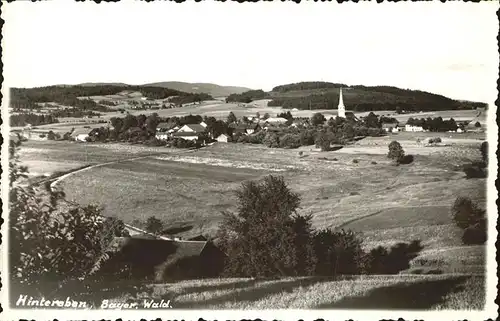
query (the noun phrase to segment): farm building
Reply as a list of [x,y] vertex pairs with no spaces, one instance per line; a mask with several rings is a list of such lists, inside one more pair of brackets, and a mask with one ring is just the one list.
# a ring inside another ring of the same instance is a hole
[[405,131],[410,132],[423,132],[424,130],[425,129],[421,126],[415,125],[405,124],[405,128],[404,126]]
[[178,127],[175,123],[166,122],[162,122],[157,125],[155,137],[158,139],[162,140],[166,140],[172,133],[179,129],[179,125]]
[[273,117],[265,120],[266,123],[275,125],[284,124],[288,121],[286,118],[278,117]]
[[220,142],[227,143],[229,138],[226,134],[222,134],[220,135],[216,138],[217,142]]
[[203,125],[199,124],[187,124],[178,129],[177,133],[199,133],[197,134],[203,133],[207,130],[206,129]]
[[382,125],[382,129],[387,132],[394,132],[395,128],[397,133],[398,129],[397,131],[398,125],[398,123],[383,123]]
[[128,272],[127,278],[138,280],[161,282],[169,280],[190,279],[198,278],[215,277],[220,274],[223,268],[226,254],[209,241],[193,241],[152,239],[149,237],[115,237],[108,248],[107,252],[110,257],[101,267],[101,273],[109,275],[117,275],[126,265],[131,269]]
[[200,137],[202,133],[188,132],[178,132],[180,131],[171,134],[171,136],[175,138],[180,138],[185,140],[189,140],[191,141],[200,139]]
[[73,139],[78,142],[86,142],[88,137],[89,137],[90,129],[86,128],[84,128],[74,129],[70,136]]
[[261,128],[259,124],[231,124],[229,127],[233,129],[233,134],[238,133],[249,135],[254,133],[260,130]]

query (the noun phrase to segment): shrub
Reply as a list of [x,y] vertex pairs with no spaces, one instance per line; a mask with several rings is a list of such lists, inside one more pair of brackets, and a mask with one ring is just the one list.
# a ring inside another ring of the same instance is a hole
[[418,256],[418,254],[423,248],[419,240],[415,240],[410,243],[399,243],[393,246],[388,250],[380,246],[372,250],[366,255],[365,262],[365,268],[367,273],[372,274],[395,274],[401,271],[409,268],[409,264],[411,260]]
[[440,137],[436,137],[434,138],[430,138],[428,141],[429,144],[434,144],[443,142],[442,141],[442,139]]
[[376,165],[378,163],[376,161],[372,161],[371,163],[372,165]]
[[315,233],[313,241],[314,245],[314,251],[316,258],[315,275],[322,276],[334,276],[340,274],[350,274],[348,275],[359,274],[362,270],[364,253],[361,245],[362,241],[356,233],[352,231],[334,231],[330,229],[323,229]]
[[466,164],[468,165],[464,165],[463,170],[466,175],[467,180],[468,179],[477,178],[486,178],[487,176],[487,172],[486,168],[485,168],[476,164]]
[[297,135],[290,134],[286,134],[279,139],[279,144],[281,148],[296,148],[300,147],[300,137]]
[[478,121],[477,121],[474,126],[477,128],[480,128],[481,126],[480,122]]
[[414,159],[413,155],[406,155],[402,157],[401,157],[398,162],[401,164],[408,164],[412,163]]
[[486,221],[485,219],[481,219],[481,221],[477,223],[466,228],[465,229],[462,236],[462,240],[463,244],[468,245],[479,245],[484,244],[487,240],[487,234],[486,227],[487,229]]
[[470,226],[476,225],[478,223],[484,218],[485,214],[485,210],[482,209],[475,203],[469,198],[465,197],[457,197],[451,209],[452,216],[454,220],[458,227],[464,229]]
[[352,159],[354,160],[352,162],[356,164],[360,162],[356,159]]
[[488,141],[487,143],[486,141],[482,143],[480,147],[481,157],[482,155],[483,162],[487,164],[488,162]]
[[279,143],[279,138],[276,134],[272,133],[267,133],[263,140],[263,144],[271,148],[277,148],[280,146]]
[[147,218],[145,229],[149,232],[156,234],[162,231],[164,227],[162,221],[157,218],[154,216]]

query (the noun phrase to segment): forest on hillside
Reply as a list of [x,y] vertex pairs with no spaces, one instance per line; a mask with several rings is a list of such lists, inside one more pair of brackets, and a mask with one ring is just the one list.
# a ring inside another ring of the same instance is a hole
[[[343,98],[345,106],[349,110],[361,112],[366,111],[388,110],[413,111],[427,111],[448,110],[465,109],[486,108],[488,104],[477,102],[462,102],[448,98],[444,96],[417,90],[404,89],[388,86],[346,86],[342,84],[319,82],[305,82],[278,86],[274,88],[272,93],[274,97],[268,104],[268,106],[281,106],[287,109],[337,109],[339,98],[339,91],[333,89],[343,87]],[[325,92],[310,93],[314,89],[330,89]],[[294,91],[294,96],[286,96],[288,91]],[[303,96],[297,95],[297,91],[306,91]]]
[[249,103],[253,101],[254,100],[263,99],[269,96],[270,95],[262,90],[249,90],[251,91],[247,91],[240,94],[232,94],[227,97],[226,100],[227,103],[232,102],[236,102]]
[[36,109],[36,103],[54,102],[62,105],[75,107],[86,110],[107,111],[107,108],[89,99],[78,99],[78,97],[101,96],[118,94],[123,91],[134,91],[141,92],[143,96],[153,99],[165,99],[170,97],[174,97],[173,101],[178,101],[181,103],[200,102],[198,101],[213,99],[210,95],[201,93],[196,94],[183,92],[167,88],[144,86],[127,86],[105,85],[98,85],[94,86],[52,86],[32,88],[11,88],[10,95],[10,107],[15,109],[19,108],[32,109]]

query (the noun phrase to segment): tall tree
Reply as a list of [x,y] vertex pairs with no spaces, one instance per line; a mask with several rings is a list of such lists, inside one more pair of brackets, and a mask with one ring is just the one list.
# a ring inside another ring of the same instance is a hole
[[238,120],[237,119],[233,112],[230,112],[227,118],[227,123],[229,124],[234,123]]
[[218,233],[221,239],[221,244],[228,256],[228,261],[226,265],[226,274],[233,276],[255,276],[253,277],[304,275],[311,274],[314,261],[310,231],[310,218],[297,215],[296,211],[300,203],[299,195],[290,190],[282,177],[268,176],[259,182],[252,181],[243,183],[242,188],[237,191],[238,205],[238,213],[224,213],[224,218]]
[[405,154],[403,149],[400,143],[396,141],[392,141],[388,146],[389,150],[388,154],[388,158],[392,159],[397,162],[398,162],[403,158]]

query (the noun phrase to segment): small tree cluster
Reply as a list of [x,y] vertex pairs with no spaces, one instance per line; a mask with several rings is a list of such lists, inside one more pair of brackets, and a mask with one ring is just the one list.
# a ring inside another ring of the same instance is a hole
[[462,238],[463,244],[484,244],[487,239],[487,230],[486,211],[480,207],[469,198],[465,197],[458,197],[455,201],[451,209],[453,219],[457,226],[465,230]]
[[402,159],[405,155],[405,153],[400,143],[396,141],[392,141],[388,146],[389,150],[387,157],[393,160],[397,163],[399,164]]
[[145,225],[145,228],[147,231],[152,233],[155,234],[161,233],[164,228],[163,222],[154,216],[147,218]]
[[[301,201],[299,196],[288,188],[282,177],[269,176],[258,182],[246,182],[237,193],[239,204],[237,213],[224,213],[224,219],[218,232],[220,244],[227,255],[225,270],[225,276],[237,277],[307,276],[305,275],[333,276],[341,274],[382,273],[396,273],[409,266],[409,262],[422,248],[417,240],[408,244],[401,243],[390,249],[381,248],[384,253],[389,253],[388,258],[377,255],[377,251],[366,253],[362,247],[362,241],[358,235],[352,231],[326,229],[314,231],[311,226],[311,216],[302,216],[295,213]],[[393,267],[384,267],[383,264],[393,264]]]

